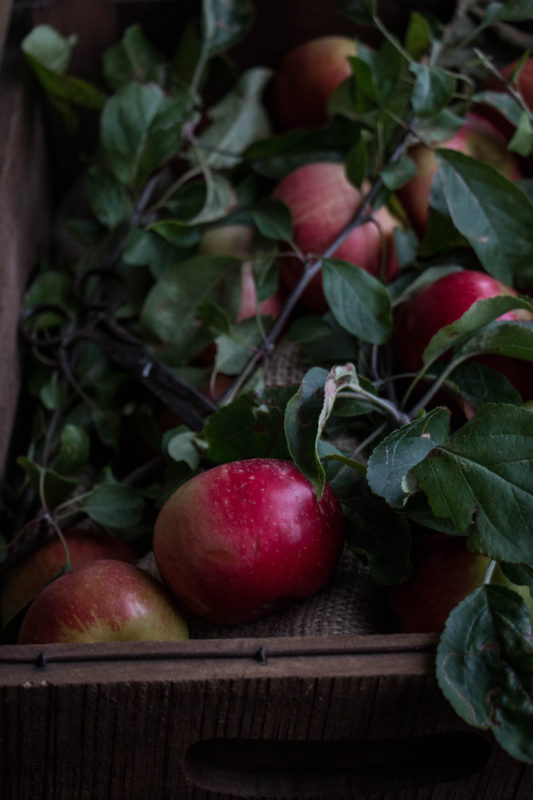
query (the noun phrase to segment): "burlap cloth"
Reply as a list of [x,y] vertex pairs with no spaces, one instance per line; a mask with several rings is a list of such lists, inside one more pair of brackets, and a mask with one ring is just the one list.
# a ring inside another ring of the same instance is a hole
[[[211,624],[200,619],[185,610],[191,638],[269,637],[282,636],[320,636],[383,633],[391,632],[391,623],[383,592],[372,579],[366,563],[346,546],[330,585],[312,597],[284,611],[255,622],[228,627]],[[277,347],[275,356],[270,359],[265,369],[265,384],[269,386],[298,384],[307,369],[300,363],[297,345],[286,341]],[[141,559],[140,565],[154,576],[160,578],[153,552]]]

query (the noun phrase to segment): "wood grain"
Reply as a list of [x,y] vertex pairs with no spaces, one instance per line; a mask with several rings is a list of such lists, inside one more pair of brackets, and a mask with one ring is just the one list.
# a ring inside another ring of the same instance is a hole
[[38,798],[105,798],[109,800],[145,800],[148,796],[171,800],[221,800],[240,797],[302,799],[346,798],[394,800],[459,800],[529,800],[533,795],[533,771],[508,757],[486,734],[467,727],[456,716],[440,692],[433,675],[435,637],[428,634],[226,641],[210,640],[169,643],[123,643],[91,645],[10,646],[0,650],[0,796],[8,800],[31,800]]
[[19,373],[17,340],[18,320],[21,294],[29,273],[46,240],[49,220],[49,205],[46,189],[46,160],[43,129],[38,107],[28,96],[27,88],[21,78],[18,56],[6,49],[0,76],[0,251],[1,257],[0,280],[0,372],[2,379],[0,398],[0,475],[2,474],[14,418],[18,395]]

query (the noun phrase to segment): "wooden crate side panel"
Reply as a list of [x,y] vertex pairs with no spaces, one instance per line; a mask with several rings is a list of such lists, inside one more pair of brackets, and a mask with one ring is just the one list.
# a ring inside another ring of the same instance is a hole
[[7,50],[4,55],[4,68],[0,80],[0,251],[1,257],[0,280],[0,374],[2,378],[2,390],[0,394],[0,478],[2,474],[9,445],[18,396],[19,380],[18,341],[18,320],[21,295],[29,273],[47,238],[49,222],[49,203],[46,192],[47,184],[46,156],[43,129],[39,110],[20,77],[18,58]]
[[[274,798],[278,800],[341,798],[401,800],[466,800],[529,800],[533,795],[533,775],[494,746],[487,749],[491,756],[480,771],[465,777],[470,768],[477,768],[478,735],[459,721],[440,693],[432,676],[294,677],[279,677],[193,681],[48,685],[45,679],[30,686],[5,686],[0,693],[3,712],[0,722],[0,794],[4,800],[62,800],[102,798],[109,800],[146,800],[147,792],[161,800],[226,800],[239,797]],[[453,748],[458,743],[467,754],[460,765]],[[438,734],[452,735],[450,739],[431,739]],[[452,747],[452,759],[446,752],[444,742]],[[473,749],[471,765],[465,743]],[[453,737],[468,734],[464,742]]]

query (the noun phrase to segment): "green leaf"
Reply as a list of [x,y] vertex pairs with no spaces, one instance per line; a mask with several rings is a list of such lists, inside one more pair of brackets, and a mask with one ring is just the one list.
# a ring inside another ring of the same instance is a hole
[[525,21],[533,19],[533,4],[532,0],[508,0],[505,2],[495,2],[489,3],[485,11],[484,23],[493,23],[499,21],[516,22]]
[[388,163],[380,173],[386,187],[392,191],[399,189],[409,181],[413,177],[417,174],[417,169],[415,163],[407,154],[404,154],[395,161]]
[[427,19],[421,14],[415,11],[411,13],[408,26],[405,35],[405,48],[411,57],[418,60],[425,54],[429,52],[432,42],[432,35],[431,28]]
[[350,120],[335,118],[319,128],[295,130],[254,142],[245,150],[244,159],[260,174],[278,180],[295,168],[314,161],[331,161],[340,162],[345,159],[346,152],[360,136],[360,125]]
[[202,26],[203,46],[206,55],[210,57],[227,49],[246,35],[252,23],[254,14],[252,1],[248,0],[212,0],[203,0]]
[[133,526],[140,520],[144,507],[144,501],[141,491],[121,483],[97,483],[82,505],[82,510],[86,513],[95,521],[104,526],[108,526],[112,528],[127,528]]
[[207,113],[211,122],[205,130],[195,141],[197,151],[202,151],[207,164],[214,169],[225,169],[235,167],[241,159],[243,153],[252,142],[263,139],[271,134],[271,126],[270,119],[262,102],[262,96],[266,87],[272,76],[272,70],[260,67],[255,67],[244,72],[240,77],[231,91],[216,105],[208,109]]
[[514,564],[503,562],[499,565],[506,578],[518,587],[527,587],[530,597],[533,596],[533,564]]
[[519,122],[517,128],[508,145],[508,149],[515,152],[524,157],[530,155],[533,148],[533,132],[530,114],[527,112],[523,111],[520,116]]
[[472,354],[483,353],[499,354],[528,361],[533,361],[533,328],[531,324],[515,322],[495,322],[470,339],[466,344],[456,350],[456,357],[461,358]]
[[445,443],[433,449],[410,473],[416,477],[419,487],[426,493],[434,515],[452,520],[456,533],[462,534],[473,524],[473,529],[469,536],[469,545],[472,550],[485,553],[498,560],[513,562],[533,562],[533,540],[530,534],[530,522],[533,511],[533,489],[531,483],[531,471],[533,467],[533,415],[526,408],[500,403],[487,403]]
[[293,393],[293,389],[283,387],[265,391],[260,395],[250,392],[242,394],[234,401],[224,406],[207,418],[202,434],[207,445],[206,458],[215,463],[223,463],[243,458],[256,457],[289,458],[284,429],[284,416],[287,400]]
[[169,456],[173,461],[180,462],[185,462],[193,471],[199,467],[201,458],[200,453],[196,444],[196,434],[188,430],[173,433],[164,443],[166,446],[166,450]]
[[68,392],[64,382],[60,380],[58,372],[54,371],[51,376],[49,381],[40,389],[39,396],[43,404],[47,410],[52,411],[64,407],[68,399]]
[[366,146],[364,137],[360,136],[355,144],[350,148],[345,161],[345,168],[348,179],[355,187],[360,188],[367,173],[367,163],[368,165]]
[[297,391],[287,404],[285,415],[285,432],[291,457],[300,470],[312,483],[320,500],[325,484],[325,472],[318,454],[317,445],[322,432],[321,423],[324,407],[330,408],[330,402],[326,400],[325,391],[325,386],[329,371],[315,366],[305,374]]
[[103,72],[108,84],[116,91],[130,82],[135,81],[142,84],[150,82],[161,83],[164,75],[164,58],[145,36],[139,24],[135,24],[126,28],[121,41],[108,48],[103,54]]
[[74,424],[66,424],[61,433],[61,447],[58,455],[53,465],[54,470],[59,473],[68,475],[74,473],[88,464],[90,452],[90,440],[88,435],[84,429]]
[[391,507],[400,508],[404,506],[411,492],[406,479],[409,470],[425,458],[434,447],[444,444],[449,434],[450,413],[446,408],[436,408],[422,417],[395,430],[376,445],[368,462],[367,479],[372,491],[384,498]]
[[100,135],[105,157],[118,180],[128,186],[139,187],[146,181],[152,171],[167,160],[179,150],[181,142],[181,130],[184,111],[182,101],[166,97],[162,89],[154,85],[140,85],[136,83],[129,83],[108,99],[102,111]]
[[226,310],[230,318],[235,318],[240,300],[240,288],[241,260],[227,256],[195,256],[173,266],[167,270],[147,295],[141,313],[142,324],[164,342],[170,342],[175,346],[177,354],[184,358],[190,355],[190,347],[197,334],[198,307],[207,301],[214,302]]
[[23,40],[21,44],[21,48],[25,54],[31,56],[44,67],[53,72],[64,75],[71,60],[72,53],[78,39],[76,35],[64,37],[51,26],[44,24],[35,26]]
[[362,25],[370,25],[374,24],[375,6],[374,0],[336,0],[336,4],[343,15],[355,22]]
[[[72,288],[72,282],[69,276],[64,272],[58,270],[48,269],[36,277],[26,292],[23,299],[23,309],[29,309],[40,304],[49,304],[52,297],[54,304],[68,308],[68,301]],[[65,321],[57,314],[51,312],[39,316],[39,318],[36,324],[45,327],[52,325],[55,319],[58,323]]]
[[77,37],[64,38],[48,25],[39,25],[23,41],[21,47],[29,64],[51,102],[59,112],[68,131],[75,132],[79,124],[78,116],[71,108],[71,104],[99,110],[104,105],[104,97],[100,90],[85,80],[64,74],[70,60],[71,52]]
[[455,226],[468,240],[487,272],[511,286],[516,276],[529,267],[533,257],[533,238],[528,234],[533,216],[533,205],[525,194],[517,185],[500,174],[494,167],[458,152],[439,148],[436,152],[445,200]]
[[460,717],[473,726],[484,729],[491,729],[498,743],[516,759],[529,763],[533,763],[533,636],[528,608],[522,599],[512,590],[502,586],[488,585],[475,590],[451,612],[437,649],[437,678],[443,693]]
[[252,217],[257,227],[262,235],[270,239],[285,241],[291,241],[292,237],[292,221],[290,209],[285,203],[274,198],[265,198],[258,203],[251,211]]
[[456,79],[451,73],[439,67],[429,66],[416,62],[412,62],[409,67],[410,71],[416,76],[412,96],[412,104],[415,114],[421,117],[430,117],[438,113],[448,105],[454,95],[456,84]]
[[72,494],[79,482],[77,478],[73,478],[59,474],[54,469],[47,469],[29,458],[25,456],[19,456],[16,461],[17,465],[21,467],[30,479],[34,491],[38,494],[42,484],[44,491],[44,497],[49,509],[53,509],[60,503],[68,499]]
[[227,178],[223,175],[210,170],[206,170],[203,181],[188,183],[181,187],[165,205],[173,217],[159,220],[149,225],[148,230],[152,230],[178,246],[182,246],[190,240],[190,235],[183,230],[184,226],[191,227],[219,220],[226,216],[236,203],[236,197],[233,187]]
[[100,222],[107,227],[112,229],[131,216],[133,209],[132,201],[126,189],[111,172],[104,168],[92,165],[87,172],[84,181],[84,191],[92,211]]
[[[487,325],[508,312],[520,309],[533,313],[533,302],[527,299],[510,295],[500,295],[494,297],[478,300],[469,307],[458,320],[440,329],[432,338],[425,349],[423,355],[423,362],[426,364],[436,359],[453,347],[459,352],[468,352],[469,340],[479,341],[471,338],[477,336]],[[492,331],[486,334],[489,341],[491,336],[498,336],[498,331]],[[517,339],[522,336],[516,323],[516,335]]]
[[[123,258],[124,263],[133,266],[148,266],[154,279],[158,280],[166,270],[175,265],[182,254],[179,248],[155,231],[138,228],[134,228],[129,235]],[[192,246],[198,243],[199,235],[197,229],[181,227],[179,231],[183,232],[183,237],[180,241],[186,246]],[[186,238],[186,234],[190,235],[189,241]]]
[[499,112],[514,126],[518,126],[522,113],[523,113],[520,105],[516,100],[504,91],[485,90],[475,94],[472,98],[473,102],[488,105]]
[[368,495],[362,490],[342,505],[344,514],[347,521],[347,541],[349,548],[366,556],[372,576],[381,585],[393,585],[408,579],[411,573],[411,565],[409,556],[411,547],[411,534],[409,525],[405,519],[391,508],[379,497]]
[[263,339],[262,331],[257,322],[257,318],[253,317],[230,325],[228,332],[216,337],[217,351],[215,362],[216,371],[231,375],[238,375],[260,345]]
[[334,259],[324,259],[322,263],[322,279],[324,293],[330,309],[339,324],[346,330],[366,342],[377,344],[384,344],[389,337],[392,327],[391,302],[386,288],[380,281],[358,266]]
[[439,113],[429,117],[421,117],[417,126],[416,131],[418,139],[429,147],[440,144],[447,141],[464,125],[465,121],[464,117],[459,116],[448,108],[443,108]]
[[[522,401],[520,394],[503,374],[489,367],[472,360],[468,360],[458,365],[451,373],[446,380],[446,386],[455,392],[476,411],[485,403],[490,402],[499,402],[520,405]],[[431,371],[435,371],[435,364]]]
[[[359,104],[357,100],[359,93],[367,96],[368,102],[374,100],[380,108],[395,108],[398,103],[403,107],[403,95],[401,83],[403,75],[405,60],[402,48],[392,35],[390,39],[386,39],[378,50],[358,43],[357,50],[357,59],[350,60],[354,66],[354,72],[356,88],[356,108]],[[365,63],[370,72],[365,74],[361,66],[361,62]]]

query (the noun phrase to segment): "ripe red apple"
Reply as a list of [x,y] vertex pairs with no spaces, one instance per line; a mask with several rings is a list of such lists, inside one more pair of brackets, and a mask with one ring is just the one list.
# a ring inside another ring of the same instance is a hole
[[41,591],[30,606],[22,622],[18,640],[19,644],[63,642],[98,642],[143,640],[154,641],[184,639],[189,638],[187,625],[169,592],[157,580],[137,566],[121,561],[109,559],[91,562],[56,579]]
[[[522,175],[516,158],[507,148],[506,139],[497,127],[487,119],[477,114],[469,113],[463,126],[449,139],[441,142],[436,146],[457,151],[493,166],[503,175],[511,180],[518,180]],[[409,149],[409,155],[413,160],[417,168],[417,175],[396,192],[416,233],[421,237],[426,230],[429,210],[429,200],[432,181],[438,167],[434,149],[422,143],[418,143]]]
[[[19,611],[27,605],[62,568],[65,563],[65,552],[59,537],[53,537],[25,559],[11,568],[5,575],[0,604],[0,616],[2,626],[6,625]],[[99,559],[115,559],[133,563],[137,561],[138,555],[128,545],[103,530],[94,528],[74,527],[63,532],[67,543],[72,568],[76,569],[92,561]]]
[[[488,274],[475,270],[464,270],[441,277],[421,291],[418,295],[402,304],[396,310],[393,336],[392,340],[397,359],[403,370],[415,373],[422,365],[422,355],[431,338],[443,327],[454,322],[476,301],[500,295],[517,295],[516,291]],[[477,358],[477,360],[503,373],[521,394],[524,400],[533,397],[533,372],[523,360],[497,355],[488,355]],[[532,315],[525,311],[517,310],[501,315],[500,320],[514,321],[532,319]]]
[[253,458],[216,466],[193,477],[173,494],[161,509],[154,527],[153,551],[162,578],[179,600],[199,616],[216,623],[229,625],[256,620],[282,609],[319,591],[330,580],[344,542],[344,520],[340,505],[328,485],[319,504],[314,488],[292,462],[274,459]]
[[[349,223],[362,201],[364,194],[348,181],[343,164],[326,162],[314,162],[291,171],[274,188],[273,197],[286,203],[292,214],[294,242],[304,255],[322,255]],[[373,220],[363,224],[352,230],[331,256],[357,265],[377,277],[382,273],[385,280],[390,280],[397,272],[397,261],[394,253],[393,230],[401,224],[384,206],[373,213]],[[322,288],[322,281],[319,273],[301,295],[301,304],[312,312],[322,313],[328,309]],[[281,252],[278,261],[282,282],[292,291],[302,274],[302,265],[298,257]],[[368,190],[365,185],[363,192]]]
[[329,99],[332,93],[352,72],[348,57],[356,55],[356,42],[349,37],[338,35],[328,35],[307,41],[290,50],[282,59],[272,80],[271,91],[272,113],[279,128],[283,130],[323,124],[327,119],[327,108]]
[[[444,628],[447,617],[454,607],[470,593],[483,583],[490,561],[487,556],[469,551],[464,537],[435,533],[421,536],[415,540],[412,556],[413,572],[408,581],[389,588],[388,593],[389,606],[400,631],[405,633],[428,632],[440,633]],[[520,594],[533,611],[533,602],[528,587],[510,583],[497,564],[490,582],[507,586]]]

